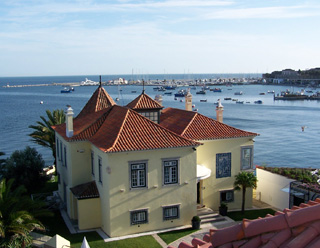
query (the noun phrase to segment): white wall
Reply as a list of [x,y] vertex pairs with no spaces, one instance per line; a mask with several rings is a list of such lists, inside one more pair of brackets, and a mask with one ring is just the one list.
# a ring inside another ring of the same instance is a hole
[[256,192],[256,199],[266,203],[282,211],[285,208],[289,208],[289,191],[287,192],[283,191],[282,189],[290,187],[290,182],[295,181],[295,180],[279,175],[270,172],[259,168],[257,168],[256,171],[257,178],[258,180]]

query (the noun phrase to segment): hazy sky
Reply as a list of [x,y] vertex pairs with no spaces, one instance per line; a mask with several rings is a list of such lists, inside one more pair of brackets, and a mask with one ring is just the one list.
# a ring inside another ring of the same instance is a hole
[[320,0],[180,0],[120,0],[116,1],[90,0],[0,0],[0,76],[75,75],[106,74],[136,74],[177,73],[261,73],[289,68],[302,69],[320,67]]

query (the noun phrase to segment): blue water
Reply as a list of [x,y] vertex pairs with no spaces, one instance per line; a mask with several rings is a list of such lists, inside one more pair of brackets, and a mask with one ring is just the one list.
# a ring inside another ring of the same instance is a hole
[[[319,150],[320,146],[320,101],[273,101],[273,94],[259,95],[259,93],[273,90],[277,93],[289,87],[283,86],[241,85],[230,87],[222,86],[223,92],[219,93],[209,92],[205,95],[196,95],[194,90],[190,90],[193,94],[193,102],[200,113],[215,119],[215,102],[220,98],[224,107],[224,123],[245,130],[259,133],[261,135],[255,138],[255,148],[254,163],[258,165],[319,168],[320,162]],[[41,115],[45,116],[45,110],[64,109],[69,104],[73,107],[75,114],[79,113],[96,88],[96,86],[76,87],[74,92],[70,94],[60,94],[62,87],[58,86],[42,87],[0,88],[0,141],[0,151],[5,152],[8,157],[13,151],[23,149],[28,145],[36,148],[43,156],[47,164],[54,162],[50,150],[32,143],[28,135],[32,131],[28,126],[36,123]],[[113,98],[120,97],[118,104],[125,105],[141,93],[142,86],[121,86],[122,90],[120,95],[117,86],[105,86],[105,88]],[[98,77],[80,76],[78,81],[67,81],[77,79],[77,77],[39,77],[36,83],[47,83],[54,78],[55,82],[78,82],[87,78],[98,81]],[[0,86],[10,83],[10,85],[19,84],[35,83],[34,78],[8,78],[8,83],[0,77]],[[184,108],[184,102],[174,100],[174,96],[163,95],[163,106],[168,107]],[[146,86],[146,93],[153,98],[160,92],[154,91],[152,86]],[[237,104],[233,101],[224,101],[224,97],[230,97],[245,101],[245,104]],[[235,91],[244,91],[243,96],[234,96]],[[252,103],[259,99],[263,101],[262,106]],[[305,131],[301,132],[301,126],[306,126]],[[207,99],[207,102],[200,102],[200,99]],[[120,76],[110,76],[109,80]],[[138,93],[130,93],[135,89]],[[301,88],[294,88],[295,92]]]

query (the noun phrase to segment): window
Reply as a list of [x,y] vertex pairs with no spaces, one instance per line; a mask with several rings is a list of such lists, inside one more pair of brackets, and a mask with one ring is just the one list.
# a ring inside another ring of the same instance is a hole
[[91,170],[93,177],[94,175],[94,153],[95,152],[91,151]]
[[233,202],[234,200],[234,191],[232,190],[228,190],[224,191],[221,191],[220,194],[220,202]]
[[178,162],[178,160],[174,159],[176,160],[164,160],[163,163],[163,173],[164,185],[173,184],[177,184],[179,180]]
[[65,145],[64,148],[64,163],[63,163],[66,168],[67,166],[67,150]]
[[231,153],[219,153],[221,154],[216,154],[216,178],[231,177]]
[[60,142],[60,161],[63,161],[63,155],[62,146],[62,142]]
[[245,147],[242,147],[241,150],[241,169],[244,170],[248,170],[253,168],[253,146],[249,146]]
[[140,161],[138,162],[130,162],[130,174],[131,188],[143,188],[147,187],[147,161]]
[[98,163],[99,167],[98,165],[99,174],[99,181],[102,185],[102,160],[99,156]]
[[156,123],[158,123],[159,115],[160,114],[156,111],[154,112],[141,112],[140,114],[144,116],[150,120]]
[[143,210],[139,210],[131,211],[130,213],[131,225],[134,225],[148,223],[148,210],[146,209],[141,209]]
[[[59,156],[59,141],[60,140],[56,139],[56,154],[57,158],[59,158],[60,154]],[[57,160],[58,160],[59,159],[57,159]]]
[[163,207],[163,220],[167,220],[178,219],[179,217],[179,205],[176,205],[172,206],[167,206]]

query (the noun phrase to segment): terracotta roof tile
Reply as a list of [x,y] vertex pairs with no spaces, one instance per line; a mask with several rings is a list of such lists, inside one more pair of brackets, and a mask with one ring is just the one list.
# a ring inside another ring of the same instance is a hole
[[78,185],[70,189],[74,196],[78,199],[98,198],[100,197],[99,194],[95,181],[92,181],[90,182]]
[[128,104],[127,103],[127,107],[132,109],[135,110],[155,109],[162,109],[163,107],[158,102],[154,100],[149,96],[143,92],[143,93],[136,98]]
[[82,110],[78,115],[78,117],[84,117],[88,114],[90,114],[94,112],[97,112],[103,109],[107,108],[116,104],[104,88],[99,86],[93,94],[85,106]]
[[188,111],[179,109],[171,108],[167,108],[162,111],[160,118],[160,125],[166,128],[187,138],[195,140],[204,140],[219,139],[234,138],[256,136],[260,134],[245,131],[235,128],[205,116],[196,112]]
[[72,141],[87,140],[103,151],[108,152],[117,152],[142,150],[159,149],[179,147],[191,147],[201,145],[197,141],[190,140],[172,132],[153,122],[134,111],[128,108],[115,105],[103,110],[83,116],[79,116],[74,119],[74,136],[70,138],[67,138],[65,132],[65,124],[53,127],[65,140]]
[[[304,207],[290,209],[283,212],[277,212],[275,216],[270,216],[253,220],[243,220],[243,222],[230,227],[217,230],[212,228],[210,231],[210,242],[208,239],[208,235],[205,235],[203,239],[205,243],[196,240],[191,244],[196,244],[199,248],[210,247],[241,247],[256,248],[260,247],[269,248],[280,248],[284,247],[297,248],[315,248],[320,247],[320,200],[318,197],[315,201],[311,201],[306,204],[300,204]],[[184,243],[184,247],[196,247],[194,246],[187,246],[190,244]]]
[[131,151],[156,149],[179,147],[196,146],[200,145],[200,143],[184,138],[166,129],[144,117],[134,111],[124,107],[114,106],[108,117],[97,133],[89,140],[102,150],[106,152],[112,152]]

